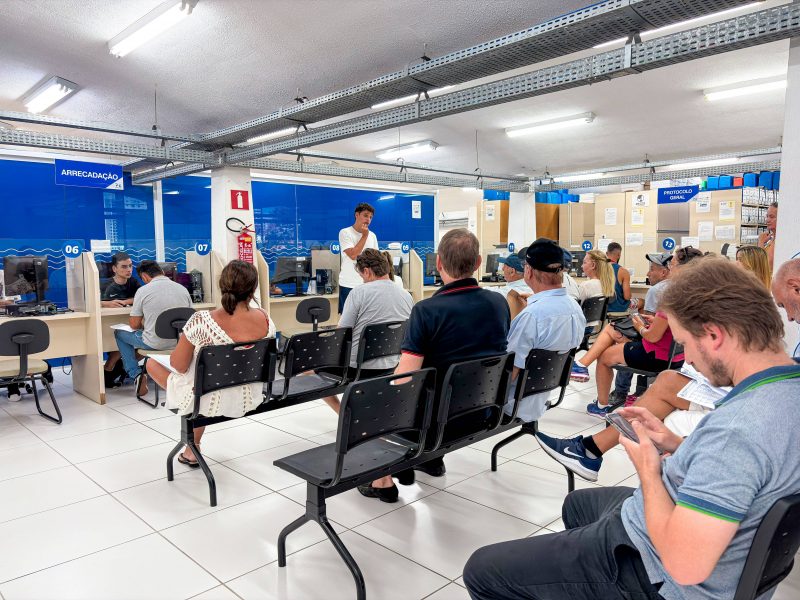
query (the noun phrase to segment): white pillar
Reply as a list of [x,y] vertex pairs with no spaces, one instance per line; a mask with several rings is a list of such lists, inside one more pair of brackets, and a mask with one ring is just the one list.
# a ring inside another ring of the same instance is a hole
[[160,180],[153,183],[154,228],[155,245],[156,255],[156,260],[162,262],[166,261],[165,254],[165,240],[164,231],[163,208],[162,183]]
[[[791,39],[788,66],[788,84],[786,89],[784,126],[782,143],[780,197],[778,217],[774,266],[776,271],[780,264],[793,257],[800,257],[800,239],[797,234],[797,224],[800,220],[800,38]],[[786,343],[790,351],[795,347],[798,336],[797,325],[788,324],[786,332]]]
[[[235,217],[243,221],[245,225],[252,225],[254,220],[253,202],[250,173],[248,168],[227,167],[212,171],[211,182],[211,214],[212,248],[222,259],[225,264],[232,260],[238,258],[237,234],[230,232],[226,227],[227,218]],[[243,192],[240,205],[237,200],[239,191]],[[246,204],[246,208],[235,208]],[[234,192],[232,204],[232,192]]]
[[534,194],[531,192],[526,193],[510,192],[509,210],[508,241],[514,243],[517,250],[528,245],[536,239],[536,215],[534,199]]

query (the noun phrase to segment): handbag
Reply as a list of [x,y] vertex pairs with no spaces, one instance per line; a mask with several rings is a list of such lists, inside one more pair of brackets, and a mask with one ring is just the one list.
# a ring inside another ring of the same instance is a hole
[[631,316],[627,316],[610,322],[615,330],[633,342],[641,339],[641,337],[634,327]]

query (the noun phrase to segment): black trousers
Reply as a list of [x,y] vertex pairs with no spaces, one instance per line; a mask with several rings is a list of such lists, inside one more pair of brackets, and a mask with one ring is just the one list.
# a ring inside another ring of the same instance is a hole
[[624,529],[620,515],[622,502],[634,492],[632,488],[617,487],[611,488],[577,490],[566,497],[561,513],[567,531],[486,546],[476,551],[465,565],[463,579],[473,600],[527,599],[536,600],[579,600],[660,599],[657,588],[650,583],[640,556]]

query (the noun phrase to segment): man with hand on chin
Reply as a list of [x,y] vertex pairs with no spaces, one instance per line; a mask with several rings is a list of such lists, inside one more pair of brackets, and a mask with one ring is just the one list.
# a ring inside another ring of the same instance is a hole
[[800,470],[786,467],[800,460],[795,434],[800,426],[800,367],[783,349],[783,324],[774,301],[758,280],[725,259],[708,258],[681,269],[663,295],[659,309],[667,314],[676,340],[683,344],[687,360],[716,386],[733,385],[733,389],[686,439],[671,433],[648,410],[635,406],[619,412],[631,422],[639,443],[626,438],[622,442],[637,470],[641,485],[637,490],[622,487],[579,490],[568,495],[563,506],[563,520],[567,531],[484,547],[472,555],[464,570],[464,581],[473,599],[508,598],[589,599],[638,597],[688,600],[733,597],[756,531],[766,513],[778,499],[800,492]]
[[366,203],[359,203],[355,209],[355,221],[353,225],[339,231],[339,242],[341,253],[341,265],[339,277],[339,296],[338,313],[342,314],[346,299],[352,289],[363,284],[362,279],[355,266],[355,259],[366,249],[371,248],[377,250],[379,249],[376,235],[369,228],[375,212],[374,207]]

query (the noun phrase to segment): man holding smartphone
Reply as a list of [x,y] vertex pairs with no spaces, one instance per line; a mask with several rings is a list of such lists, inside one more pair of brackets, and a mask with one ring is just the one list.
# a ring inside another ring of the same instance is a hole
[[363,284],[362,279],[355,266],[355,260],[365,249],[370,248],[379,250],[376,234],[369,230],[375,211],[374,207],[366,203],[359,203],[355,209],[355,221],[353,225],[342,229],[339,233],[339,242],[341,253],[341,264],[339,276],[339,296],[338,311],[341,315],[348,293],[354,288]]
[[643,407],[621,409],[640,441],[621,440],[637,470],[641,485],[637,490],[623,487],[577,490],[566,497],[562,516],[567,531],[488,546],[475,552],[464,569],[464,582],[474,600],[522,597],[555,600],[635,597],[692,600],[733,597],[756,531],[766,513],[778,499],[800,492],[800,470],[785,467],[800,460],[796,437],[800,424],[800,413],[796,406],[800,391],[800,364],[788,356],[783,347],[784,325],[772,297],[754,277],[725,259],[709,258],[681,270],[665,292],[659,309],[667,313],[677,341],[684,345],[687,361],[709,378],[714,386],[735,386],[715,411],[708,414],[690,436],[681,439]]

